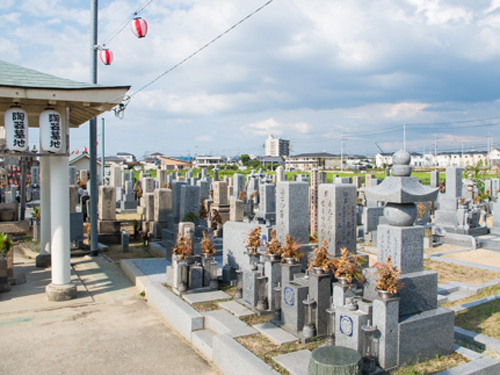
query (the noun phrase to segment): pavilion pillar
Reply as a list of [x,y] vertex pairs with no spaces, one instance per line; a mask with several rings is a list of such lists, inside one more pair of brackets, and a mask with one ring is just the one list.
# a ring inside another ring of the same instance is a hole
[[[71,272],[70,253],[71,249],[70,238],[70,204],[69,181],[69,156],[48,156],[50,172],[49,185],[50,183],[50,225],[51,239],[50,243],[52,274],[52,282],[46,288],[46,293],[49,301],[63,301],[76,298],[77,294],[76,284],[71,282]],[[67,135],[62,139],[67,149],[67,141],[68,137],[67,132],[69,128],[69,110],[67,107],[66,112],[65,130],[62,133]]]
[[40,253],[36,258],[36,266],[43,268],[49,267],[51,263],[50,257],[51,225],[50,192],[50,157],[40,157],[40,186],[41,190],[40,203],[40,215],[41,213],[40,222]]

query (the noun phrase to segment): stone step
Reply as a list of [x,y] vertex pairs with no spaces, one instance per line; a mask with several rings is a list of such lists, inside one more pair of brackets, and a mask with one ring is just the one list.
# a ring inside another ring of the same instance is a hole
[[188,303],[193,304],[197,303],[210,302],[220,300],[230,299],[231,297],[223,291],[218,290],[216,291],[202,292],[198,293],[184,294],[183,297]]
[[234,315],[239,318],[247,316],[254,315],[255,313],[251,310],[245,307],[239,303],[235,301],[228,301],[224,302],[219,302],[218,305],[224,309],[230,312]]
[[290,375],[308,375],[308,367],[311,356],[311,352],[305,349],[298,351],[294,352],[277,356],[272,359],[276,362],[290,373]]
[[203,313],[204,317],[204,328],[210,330],[214,332],[218,335],[223,334],[228,334],[229,336],[234,338],[252,335],[257,333],[257,331],[240,320],[227,311],[225,310],[216,310]]
[[292,343],[298,341],[297,337],[285,331],[272,323],[268,323],[258,324],[252,327],[268,338],[279,345],[282,345]]
[[208,330],[204,329],[205,330],[200,330],[192,332],[191,337],[191,341],[192,345],[202,353],[208,360],[212,361],[213,351],[213,338],[215,335],[214,333]]

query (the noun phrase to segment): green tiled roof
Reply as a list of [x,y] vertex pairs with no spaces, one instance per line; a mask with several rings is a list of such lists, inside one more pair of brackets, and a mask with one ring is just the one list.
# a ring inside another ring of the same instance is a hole
[[0,60],[0,86],[22,87],[31,88],[71,89],[103,88],[103,86],[89,83],[78,82],[67,79],[60,78],[52,75],[43,73],[16,65]]

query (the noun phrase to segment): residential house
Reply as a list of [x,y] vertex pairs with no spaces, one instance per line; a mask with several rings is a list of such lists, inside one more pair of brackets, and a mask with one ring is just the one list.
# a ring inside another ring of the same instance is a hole
[[116,156],[125,160],[126,163],[132,163],[137,162],[136,156],[130,153],[124,152],[118,152]]
[[163,156],[160,160],[161,169],[174,170],[179,170],[191,168],[192,164],[188,161],[182,160],[180,158],[168,157]]
[[219,166],[225,165],[226,161],[226,157],[220,156],[208,156],[202,155],[204,156],[199,156],[195,157],[193,165],[196,168],[205,168]]

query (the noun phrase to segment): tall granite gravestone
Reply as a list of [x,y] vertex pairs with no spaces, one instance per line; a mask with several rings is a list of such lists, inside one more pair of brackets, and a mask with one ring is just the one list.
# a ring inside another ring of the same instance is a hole
[[284,167],[282,166],[278,166],[276,169],[276,180],[277,184],[279,182],[286,181],[284,170]]
[[189,212],[194,213],[198,217],[200,209],[200,186],[183,185],[181,188],[180,201],[180,211],[179,209],[180,220],[184,220]]
[[154,215],[155,207],[154,209],[155,204],[154,193],[147,193],[143,195],[144,207],[145,205],[144,219],[147,224],[147,228],[144,230],[149,231],[151,231],[149,223],[152,223],[154,220]]
[[260,189],[259,194],[260,197],[259,210],[256,215],[256,218],[261,220],[269,225],[274,225],[276,221],[276,202],[275,185],[271,184],[261,184],[259,188]]
[[495,178],[493,179],[492,180],[492,191],[491,195],[494,196],[498,196],[500,192],[500,180],[499,178]]
[[120,208],[122,211],[127,210],[136,210],[137,208],[138,203],[135,199],[135,194],[134,190],[133,181],[127,179],[124,183],[125,188],[123,198],[120,203]]
[[204,180],[198,180],[196,184],[196,185],[200,187],[200,201],[208,200],[210,198],[210,194],[209,192],[210,186],[209,182],[208,182]]
[[77,202],[77,187],[73,185],[69,187],[70,197],[70,242],[77,244],[78,248],[82,243],[84,238],[83,221],[83,212],[76,212]]
[[[424,227],[413,225],[417,217],[417,209],[414,202],[435,201],[438,189],[427,188],[421,185],[416,178],[410,177],[412,169],[410,165],[411,157],[408,152],[400,151],[393,155],[394,164],[392,169],[393,177],[387,177],[381,185],[366,190],[367,198],[385,202],[384,216],[388,224],[378,226],[378,241],[377,260],[384,263],[389,256],[402,275],[401,279],[405,287],[399,290],[399,299],[383,302],[376,298],[372,289],[365,286],[364,297],[373,300],[373,323],[379,331],[379,363],[385,370],[411,361],[421,361],[440,355],[452,354],[454,344],[454,312],[437,306],[437,273],[423,270],[423,249]],[[458,184],[452,182],[450,194],[456,195],[460,194]]]
[[79,171],[79,178],[82,183],[87,183],[89,178],[89,174],[88,170],[83,170],[83,169]]
[[168,227],[173,228],[174,224],[175,224],[179,223],[180,219],[180,211],[181,191],[181,187],[186,185],[187,184],[183,181],[172,181],[172,224]]
[[[77,171],[76,167],[72,166],[70,166],[69,169],[69,184],[72,185],[76,185],[77,183]],[[38,183],[39,185],[39,182]]]
[[230,202],[230,216],[229,221],[238,222],[243,222],[244,218],[244,203],[242,200],[236,199],[232,199]]
[[438,188],[440,183],[439,180],[439,171],[431,171],[430,174],[430,187],[433,188]]
[[104,243],[109,242],[114,242],[119,243],[121,237],[120,226],[120,222],[116,220],[116,188],[109,186],[100,186],[99,191],[99,203],[98,207],[99,217],[98,224],[99,240]]
[[291,238],[301,243],[309,243],[309,232],[308,228],[309,222],[309,187],[307,183],[301,182],[278,182],[276,189],[276,231],[278,240],[283,244],[285,240],[286,234],[290,234]]
[[318,184],[326,184],[327,182],[327,172],[323,171],[320,171],[318,174]]
[[358,190],[361,186],[361,178],[358,176],[353,176],[352,181],[352,182],[356,187]]
[[500,202],[495,202],[493,205],[492,214],[493,212],[493,225],[491,229],[491,233],[495,235],[500,235]]
[[328,251],[331,256],[336,257],[340,256],[340,248],[346,248],[349,252],[356,253],[356,198],[357,194],[355,185],[349,184],[321,184],[318,190],[319,199],[318,226],[318,238],[320,243],[326,239],[328,244]]
[[122,170],[120,166],[115,165],[110,167],[110,177],[109,186],[112,186],[116,188],[122,186],[122,175],[121,177]]
[[229,220],[230,206],[228,203],[227,194],[227,183],[223,181],[217,181],[213,183],[213,202],[210,207],[210,210],[217,210],[222,219],[223,224],[224,223]]
[[310,202],[310,230],[311,234],[318,233],[318,196],[319,176],[319,172],[317,168],[313,168],[311,172],[311,183],[309,192],[310,198],[309,196]]
[[142,189],[143,195],[149,193],[154,193],[155,185],[155,179],[150,177],[144,177],[142,180]]
[[172,211],[172,190],[165,188],[161,188],[159,189],[155,189],[154,194],[154,222],[151,231],[155,239],[161,238],[162,230],[167,228],[168,218]]
[[31,185],[40,185],[40,168],[37,166],[32,166],[30,171],[31,175]]
[[158,187],[161,188],[168,188],[169,181],[168,180],[168,170],[164,169],[160,169],[157,173]]
[[233,196],[237,198],[239,197],[239,193],[245,191],[245,176],[241,174],[237,173],[236,172],[233,176]]
[[446,168],[446,193],[440,196],[439,209],[435,211],[435,225],[443,228],[446,232],[464,234],[475,236],[483,235],[488,233],[488,228],[479,225],[480,209],[472,207],[470,207],[471,202],[463,197],[462,168]]

